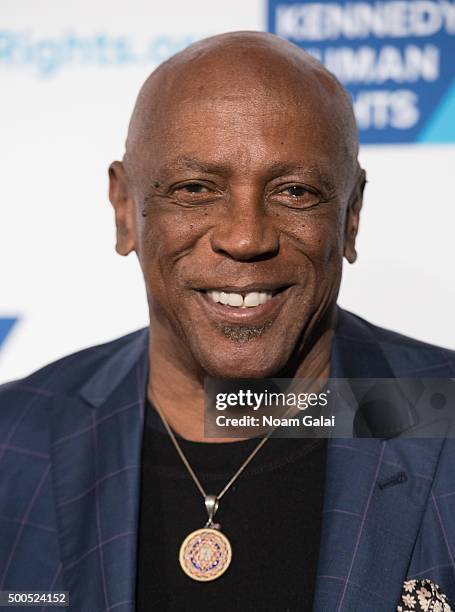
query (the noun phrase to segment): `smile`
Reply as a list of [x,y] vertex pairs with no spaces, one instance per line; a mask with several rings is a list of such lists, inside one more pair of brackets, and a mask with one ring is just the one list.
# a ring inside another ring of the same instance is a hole
[[269,301],[273,296],[273,292],[269,291],[252,291],[244,294],[233,292],[212,290],[206,292],[208,297],[216,303],[220,303],[226,305],[237,308],[254,308]]
[[229,287],[224,288],[220,287],[207,289],[198,291],[203,306],[209,316],[220,322],[244,325],[259,325],[275,318],[284,304],[292,287],[288,285],[274,288],[256,287],[241,288]]

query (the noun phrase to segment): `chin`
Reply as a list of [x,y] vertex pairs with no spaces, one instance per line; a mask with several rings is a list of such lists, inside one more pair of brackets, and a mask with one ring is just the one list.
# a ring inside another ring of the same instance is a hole
[[257,358],[260,352],[255,353],[254,357],[239,355],[237,351],[232,350],[232,356],[228,359],[226,353],[218,356],[212,353],[201,358],[200,362],[208,376],[216,378],[247,378],[256,379],[273,377],[279,373],[285,365],[283,358],[271,359],[272,355],[263,349],[261,354],[270,356],[267,360]]
[[241,368],[237,366],[227,367],[221,364],[219,365],[209,366],[206,370],[208,376],[215,378],[232,379],[263,379],[273,377],[279,369],[273,367],[264,369],[252,368]]

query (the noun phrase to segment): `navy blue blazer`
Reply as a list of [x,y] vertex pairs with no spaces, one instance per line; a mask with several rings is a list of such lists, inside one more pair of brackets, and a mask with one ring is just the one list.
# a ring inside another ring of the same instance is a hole
[[[0,387],[0,590],[69,590],[71,610],[79,612],[134,612],[135,603],[136,560],[140,480],[140,459],[148,360],[148,332],[144,329],[103,345],[89,348],[52,364],[24,379]],[[406,578],[430,578],[455,602],[455,441],[440,439],[335,439],[329,441],[320,557],[314,607],[315,612],[382,612],[395,610]],[[332,356],[332,377],[453,377],[455,373],[455,353],[378,328],[340,309]],[[404,471],[408,478],[394,478]],[[395,482],[394,486],[381,486],[386,482]]]

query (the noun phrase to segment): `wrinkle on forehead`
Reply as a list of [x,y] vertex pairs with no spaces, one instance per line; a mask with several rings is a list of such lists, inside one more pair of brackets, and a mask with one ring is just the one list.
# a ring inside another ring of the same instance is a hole
[[159,152],[160,143],[154,141],[154,128],[160,126],[159,132],[161,139],[167,125],[178,130],[179,110],[185,107],[217,107],[223,101],[226,105],[226,112],[238,111],[240,120],[245,113],[269,115],[272,121],[274,113],[289,110],[289,115],[294,115],[302,108],[311,113],[311,120],[315,127],[330,125],[337,134],[337,138],[345,165],[357,169],[358,137],[350,97],[333,75],[311,56],[301,49],[274,35],[260,32],[236,32],[212,37],[194,44],[172,57],[157,68],[145,82],[139,94],[130,123],[124,159],[128,174],[134,174],[136,181],[139,177],[135,171],[148,150]]

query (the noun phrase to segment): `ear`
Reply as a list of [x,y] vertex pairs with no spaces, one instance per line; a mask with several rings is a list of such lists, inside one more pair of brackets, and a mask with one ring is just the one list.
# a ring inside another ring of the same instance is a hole
[[350,264],[355,262],[357,258],[357,253],[355,247],[356,238],[359,226],[360,218],[360,213],[363,201],[363,194],[366,181],[366,175],[365,170],[361,169],[356,181],[356,183],[349,199],[346,216],[345,227],[344,256]]
[[129,193],[127,178],[123,164],[118,161],[114,161],[109,168],[109,199],[115,210],[116,232],[116,251],[121,255],[126,256],[135,249],[134,202]]

